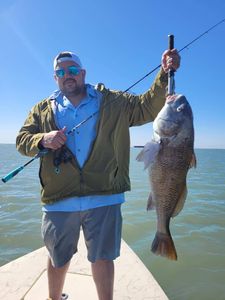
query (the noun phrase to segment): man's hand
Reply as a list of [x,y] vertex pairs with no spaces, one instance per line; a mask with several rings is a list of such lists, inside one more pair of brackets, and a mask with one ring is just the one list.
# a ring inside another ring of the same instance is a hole
[[161,63],[163,70],[167,73],[171,68],[174,72],[175,71],[179,68],[180,64],[181,57],[180,56],[178,53],[177,49],[173,49],[171,50],[167,50],[162,54],[162,58]]
[[65,126],[63,129],[56,131],[52,131],[48,133],[45,134],[42,139],[40,143],[44,148],[47,148],[51,149],[56,150],[63,146],[65,144],[66,140],[67,139],[65,134],[66,128]]

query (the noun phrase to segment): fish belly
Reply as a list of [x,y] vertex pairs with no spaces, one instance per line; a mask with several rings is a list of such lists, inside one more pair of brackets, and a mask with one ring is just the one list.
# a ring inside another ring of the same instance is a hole
[[183,148],[181,150],[172,148],[167,148],[162,150],[154,164],[152,164],[150,171],[150,179],[152,194],[152,198],[156,206],[157,218],[157,231],[152,246],[152,250],[155,254],[167,257],[175,261],[177,258],[176,250],[174,245],[169,226],[171,217],[172,217],[178,214],[182,208],[187,194],[186,182],[186,178],[189,166],[189,161],[191,156],[186,154]]

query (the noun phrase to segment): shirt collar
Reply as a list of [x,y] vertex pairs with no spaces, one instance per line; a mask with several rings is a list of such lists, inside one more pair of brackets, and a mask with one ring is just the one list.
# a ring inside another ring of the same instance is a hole
[[[55,100],[60,104],[65,107],[69,107],[74,108],[74,107],[71,103],[65,96],[61,91],[62,90],[56,90],[50,95],[49,99],[51,100]],[[87,95],[81,102],[78,106],[84,105],[86,104],[93,99],[99,97],[98,92],[93,85],[87,84],[86,85],[86,89]]]

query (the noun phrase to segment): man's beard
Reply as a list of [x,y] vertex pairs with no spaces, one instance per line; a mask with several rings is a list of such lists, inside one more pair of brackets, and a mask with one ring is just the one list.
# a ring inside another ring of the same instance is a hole
[[[63,86],[62,91],[67,98],[70,97],[72,97],[80,95],[84,93],[85,86],[83,85],[78,86],[75,80],[73,79],[67,79],[63,84]],[[67,87],[67,84],[65,84],[69,81],[73,81],[75,83],[73,87]]]

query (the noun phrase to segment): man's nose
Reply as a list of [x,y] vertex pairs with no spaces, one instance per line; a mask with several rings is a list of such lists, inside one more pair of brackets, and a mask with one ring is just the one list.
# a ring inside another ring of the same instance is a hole
[[74,77],[70,74],[69,70],[65,70],[64,79],[71,78],[72,78]]

